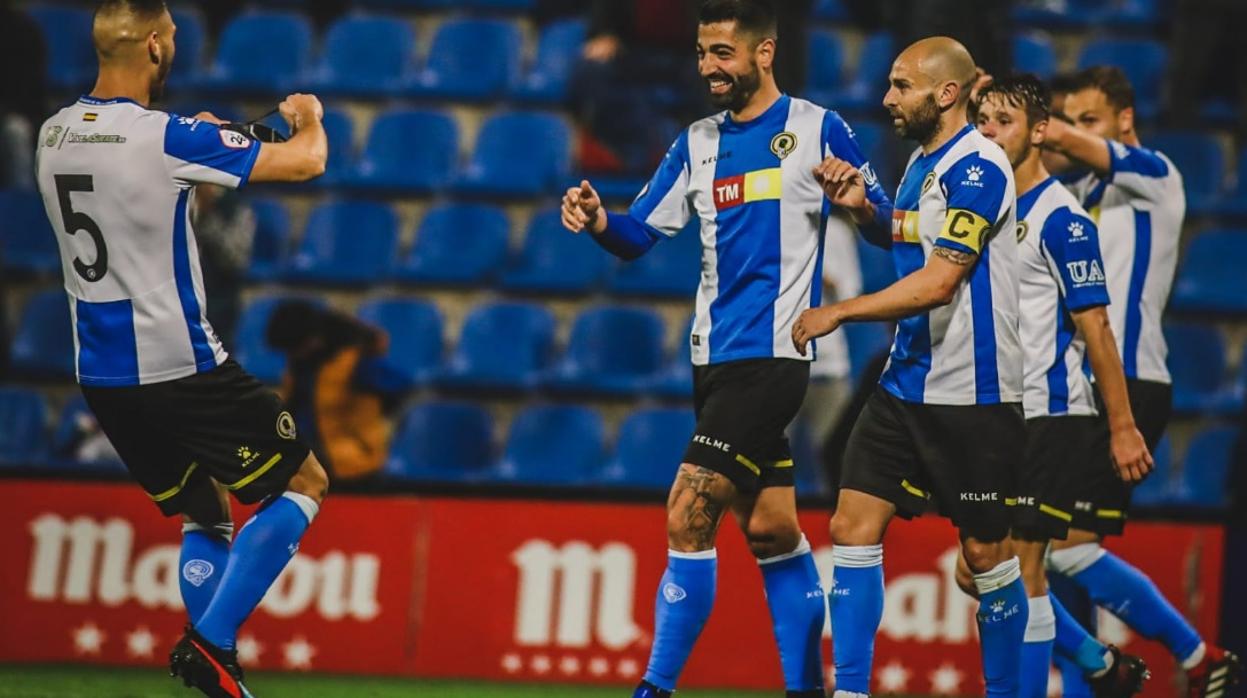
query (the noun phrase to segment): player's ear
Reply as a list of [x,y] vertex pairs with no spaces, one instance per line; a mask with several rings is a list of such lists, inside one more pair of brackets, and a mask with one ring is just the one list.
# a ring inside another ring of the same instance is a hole
[[1031,145],[1037,147],[1041,146],[1046,141],[1046,131],[1049,120],[1047,119],[1042,119],[1035,124],[1031,132]]
[[940,88],[936,96],[938,104],[942,110],[950,108],[961,98],[961,89],[959,84],[955,81],[946,81]]
[[760,69],[768,70],[772,68],[775,54],[776,42],[774,38],[764,37],[759,41],[755,51],[756,61]]
[[155,32],[149,34],[147,41],[147,47],[149,54],[149,58],[153,65],[160,65],[163,58],[163,49],[159,41]]
[[1133,107],[1127,107],[1120,110],[1117,115],[1117,124],[1119,132],[1123,134],[1134,132],[1134,111]]

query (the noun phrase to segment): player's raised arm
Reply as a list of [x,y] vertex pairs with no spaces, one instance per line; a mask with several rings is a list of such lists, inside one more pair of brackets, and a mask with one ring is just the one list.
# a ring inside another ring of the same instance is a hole
[[302,94],[292,94],[279,106],[279,111],[292,130],[292,137],[284,143],[261,143],[259,154],[251,174],[251,181],[284,182],[300,182],[309,180],[324,174],[328,156],[327,137],[322,124],[323,108],[320,102],[314,95]]
[[1108,140],[1078,128],[1059,117],[1049,121],[1044,146],[1090,168],[1102,177],[1112,172],[1112,160]]

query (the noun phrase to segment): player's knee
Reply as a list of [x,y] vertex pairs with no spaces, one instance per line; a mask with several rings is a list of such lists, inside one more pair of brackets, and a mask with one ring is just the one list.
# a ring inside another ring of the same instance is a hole
[[744,530],[745,537],[752,553],[757,559],[763,560],[792,552],[801,544],[802,535],[798,522],[793,520],[777,520],[749,524]]
[[971,538],[962,542],[962,553],[970,571],[977,574],[989,571],[1006,559],[1006,549],[1002,541],[986,542]]
[[868,517],[858,516],[843,510],[837,510],[830,520],[829,527],[832,540],[835,545],[851,546],[876,545],[882,541],[885,523],[872,520]]
[[289,482],[286,489],[306,496],[319,503],[323,502],[328,493],[329,479],[327,473],[314,454],[309,453],[307,458]]
[[668,542],[670,549],[682,552],[697,552],[707,550],[713,547],[715,538],[717,534],[717,523],[711,522],[700,516],[690,516],[687,511],[672,508],[668,513],[667,524]]
[[185,524],[194,524],[205,530],[211,530],[224,525],[232,525],[232,519],[228,496],[223,488],[212,480],[206,478],[198,481],[186,492],[183,510],[183,520]]

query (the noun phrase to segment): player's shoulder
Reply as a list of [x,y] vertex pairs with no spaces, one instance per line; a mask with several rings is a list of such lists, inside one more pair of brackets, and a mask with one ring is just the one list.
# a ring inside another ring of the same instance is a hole
[[1094,243],[1098,237],[1095,223],[1082,207],[1075,201],[1068,201],[1054,196],[1053,205],[1042,224],[1041,237],[1046,246],[1058,245],[1063,247],[1077,244]]
[[1135,174],[1153,178],[1163,178],[1174,175],[1177,171],[1171,160],[1161,152],[1146,147],[1142,145],[1131,145],[1113,140],[1107,140],[1110,153],[1114,174]]

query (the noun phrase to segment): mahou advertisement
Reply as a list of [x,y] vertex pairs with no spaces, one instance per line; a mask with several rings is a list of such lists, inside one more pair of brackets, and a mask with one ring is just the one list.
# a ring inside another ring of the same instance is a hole
[[[291,563],[239,635],[238,649],[244,665],[262,669],[630,685],[643,673],[652,635],[654,594],[665,563],[665,516],[661,506],[509,500],[331,496]],[[162,665],[185,620],[178,577],[203,571],[179,565],[180,527],[175,519],[163,519],[138,488],[125,485],[3,480],[5,507],[0,512],[0,534],[8,563],[0,568],[0,660]],[[877,642],[874,687],[878,694],[982,695],[973,602],[954,583],[956,535],[941,519],[894,523],[885,542],[886,606]],[[715,609],[682,679],[686,687],[780,688],[782,683],[759,571],[738,533],[725,524],[719,543],[719,577]],[[1216,633],[1222,561],[1222,531],[1216,526],[1136,523],[1109,546],[1143,569],[1203,634]],[[1161,647],[1138,637],[1109,614],[1102,614],[1101,637],[1145,657],[1154,671],[1145,696],[1176,696],[1174,662]],[[833,569],[824,511],[801,514],[827,590]],[[825,657],[830,665],[832,637],[826,628]]]

